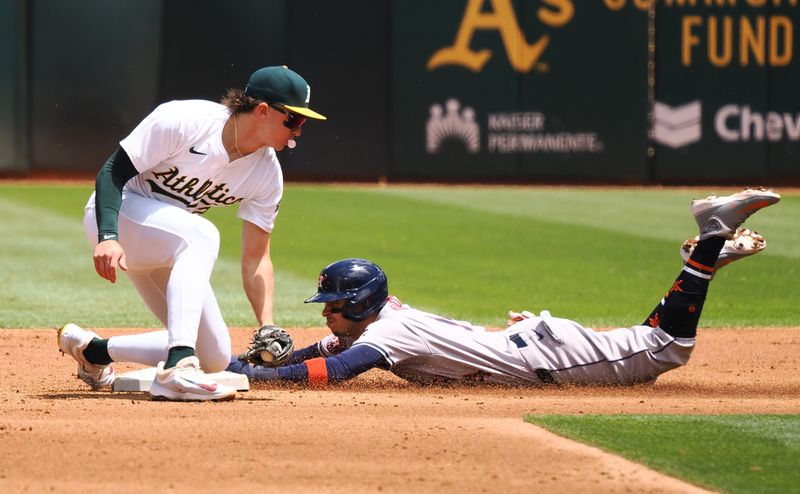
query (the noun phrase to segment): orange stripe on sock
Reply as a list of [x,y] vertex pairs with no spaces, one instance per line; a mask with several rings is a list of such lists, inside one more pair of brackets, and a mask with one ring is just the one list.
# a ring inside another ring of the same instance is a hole
[[687,262],[687,263],[696,268],[701,269],[708,272],[712,272],[713,274],[714,269],[713,267],[709,267],[701,264],[691,259],[690,258]]
[[328,382],[328,376],[325,358],[320,357],[307,360],[304,363],[308,370],[308,382],[310,386],[325,386]]

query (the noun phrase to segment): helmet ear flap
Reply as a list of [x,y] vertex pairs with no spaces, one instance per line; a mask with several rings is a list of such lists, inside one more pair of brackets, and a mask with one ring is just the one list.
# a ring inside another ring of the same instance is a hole
[[382,284],[385,284],[385,276],[379,275],[369,281],[357,289],[355,293],[350,297],[349,302],[353,304],[357,304],[367,299],[371,295],[380,290]]
[[342,316],[347,319],[356,322],[360,322],[364,320],[372,314],[378,312],[385,304],[388,294],[387,280],[384,274],[380,271],[379,275],[369,281],[357,289],[354,294],[349,297],[346,302],[342,312]]

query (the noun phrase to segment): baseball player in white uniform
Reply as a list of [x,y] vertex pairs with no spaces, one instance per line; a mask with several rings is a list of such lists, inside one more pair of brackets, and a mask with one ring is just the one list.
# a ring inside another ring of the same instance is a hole
[[748,189],[728,197],[712,197],[692,202],[692,212],[700,228],[700,235],[683,244],[685,264],[680,274],[658,306],[641,325],[607,331],[595,331],[570,320],[554,317],[544,310],[539,314],[510,312],[509,327],[503,331],[486,331],[483,327],[414,309],[389,295],[386,276],[378,266],[364,259],[346,259],[327,266],[320,274],[317,293],[305,301],[324,303],[323,315],[332,334],[315,344],[295,352],[287,363],[278,367],[257,366],[233,359],[228,369],[248,375],[252,379],[269,381],[282,380],[320,385],[349,379],[373,367],[385,369],[407,380],[420,383],[478,382],[511,385],[615,384],[622,385],[652,382],[661,374],[687,363],[694,347],[697,326],[710,281],[716,269],[731,262],[761,251],[767,246],[763,237],[739,226],[754,212],[777,202],[781,196],[771,191],[762,189]]
[[86,203],[84,222],[87,237],[94,248],[94,265],[99,276],[115,283],[118,267],[125,271],[143,300],[167,329],[149,333],[104,339],[71,323],[58,330],[59,349],[78,360],[78,376],[96,389],[112,386],[115,375],[111,361],[135,362],[159,367],[150,392],[153,398],[172,400],[221,400],[235,397],[235,389],[211,381],[203,372],[219,372],[228,365],[231,354],[230,337],[209,281],[218,253],[220,240],[217,228],[200,215],[210,208],[238,204],[238,217],[243,220],[241,269],[244,289],[259,325],[273,324],[273,268],[270,256],[270,239],[283,191],[282,173],[276,152],[288,147],[293,148],[307,118],[322,120],[326,118],[309,108],[310,87],[301,76],[284,66],[261,68],[252,74],[244,91],[231,88],[220,103],[200,100],[174,101],[160,105],[127,136],[98,172],[95,191]]

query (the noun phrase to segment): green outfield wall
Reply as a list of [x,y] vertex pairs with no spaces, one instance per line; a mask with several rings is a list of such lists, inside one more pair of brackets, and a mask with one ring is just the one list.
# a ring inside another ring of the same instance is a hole
[[28,148],[27,141],[27,129],[23,103],[26,99],[26,31],[26,6],[23,2],[0,2],[0,171],[21,171],[27,167],[28,159],[26,152]]
[[72,0],[65,2],[54,0],[38,0],[30,3],[29,34],[29,99],[27,103],[29,121],[31,168],[64,171],[88,169],[97,169],[125,135],[152,109],[156,101],[159,76],[161,5],[158,0]]
[[329,121],[308,123],[296,149],[280,153],[287,179],[523,182],[701,183],[706,182],[800,182],[800,0],[444,0],[337,0],[237,0],[73,0],[10,0],[3,3],[0,96],[4,109],[0,118],[0,170],[96,170],[122,137],[158,103],[174,99],[218,99],[228,87],[241,87],[254,68],[283,63],[303,74],[312,84],[312,103]]

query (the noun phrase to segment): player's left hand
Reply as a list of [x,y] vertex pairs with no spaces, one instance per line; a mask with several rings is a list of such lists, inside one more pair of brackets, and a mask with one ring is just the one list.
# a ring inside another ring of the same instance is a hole
[[117,277],[117,266],[124,271],[128,270],[126,262],[126,257],[123,247],[115,240],[106,240],[97,244],[94,250],[93,257],[95,268],[99,276],[115,284]]
[[516,312],[509,310],[508,315],[507,325],[510,326],[525,319],[535,317],[535,315],[527,310],[523,310],[522,312]]
[[266,367],[276,367],[281,365],[287,361],[291,355],[294,347],[292,338],[284,329],[272,324],[267,324],[259,328],[253,335],[249,348],[245,352],[238,356],[239,360]]

